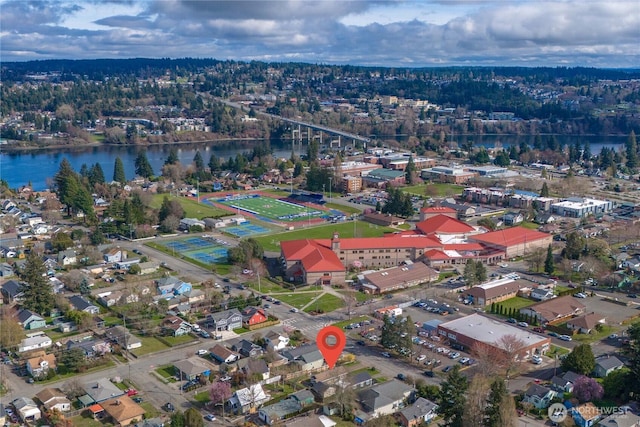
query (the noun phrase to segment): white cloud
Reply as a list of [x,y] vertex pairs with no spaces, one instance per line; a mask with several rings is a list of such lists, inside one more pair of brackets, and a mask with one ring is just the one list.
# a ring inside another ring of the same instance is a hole
[[417,1],[268,0],[198,1],[175,0],[91,2],[82,0],[48,1],[5,0],[1,2],[0,26],[3,30],[2,55],[4,61],[52,58],[147,57],[214,57],[221,59],[284,61],[290,60],[316,62],[398,66],[461,65],[581,65],[615,67],[637,66],[640,58],[640,1],[559,0],[549,1],[520,0],[502,1]]

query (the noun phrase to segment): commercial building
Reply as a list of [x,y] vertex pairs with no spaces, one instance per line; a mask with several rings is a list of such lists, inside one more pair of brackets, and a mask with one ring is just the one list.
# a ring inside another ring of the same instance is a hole
[[444,183],[462,184],[467,182],[471,179],[476,176],[476,174],[465,170],[461,167],[436,166],[436,167],[424,169],[421,170],[421,177],[424,179],[428,179]]
[[508,169],[505,167],[486,165],[487,166],[470,166],[466,167],[466,170],[477,174],[480,176],[490,177],[503,175],[508,172]]
[[364,187],[384,188],[389,185],[395,186],[405,184],[405,175],[404,171],[385,169],[377,169],[362,177]]
[[484,306],[503,301],[516,296],[521,289],[527,287],[527,284],[517,281],[512,278],[503,278],[485,283],[471,288],[465,291],[465,295],[470,298],[471,298],[474,304]]
[[560,297],[540,302],[525,308],[520,309],[520,313],[523,315],[528,315],[536,318],[541,323],[550,323],[548,322],[558,323],[567,319],[583,314],[585,310],[585,305],[580,302],[575,298],[569,295]]
[[477,242],[483,245],[505,253],[505,257],[509,258],[526,255],[537,248],[542,248],[546,249],[552,242],[552,235],[534,230],[532,230],[522,227],[514,227],[507,229],[470,236],[469,240]]
[[358,176],[348,175],[342,176],[341,187],[344,192],[350,193],[354,193],[359,192],[362,188],[363,184],[362,177]]
[[575,218],[583,218],[590,215],[599,216],[614,209],[614,203],[611,201],[592,199],[588,198],[572,197],[560,202],[554,203],[551,206],[552,213],[556,214],[559,216]]
[[481,345],[489,346],[497,350],[505,351],[500,342],[504,336],[514,336],[523,342],[523,346],[518,355],[520,359],[526,359],[535,354],[543,354],[550,349],[550,338],[533,333],[531,330],[521,328],[508,323],[488,318],[476,313],[465,317],[460,318],[438,325],[438,335],[444,339],[462,346],[466,349],[472,349],[476,346]]
[[363,275],[361,280],[359,280],[361,289],[366,293],[375,294],[380,294],[396,290],[403,289],[434,281],[438,279],[438,272],[427,266],[421,262],[417,262],[378,271]]

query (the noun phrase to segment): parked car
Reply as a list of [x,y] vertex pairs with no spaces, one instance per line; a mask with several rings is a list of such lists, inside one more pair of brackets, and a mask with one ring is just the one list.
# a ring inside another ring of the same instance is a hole
[[443,369],[443,372],[447,373],[448,372],[453,369],[451,365],[447,365],[449,366],[445,366]]
[[212,414],[208,414],[204,416],[204,419],[208,421],[215,421],[216,419],[216,417]]
[[560,340],[567,341],[572,341],[572,337],[571,337],[567,335],[561,335],[558,337]]
[[460,365],[461,364],[463,364],[463,365],[468,363],[469,359],[470,358],[464,357],[459,360]]
[[424,375],[428,377],[434,377],[434,372],[431,370],[426,370],[428,371],[424,371],[423,374]]
[[404,381],[406,378],[406,376],[404,374],[400,373],[398,374],[397,375],[397,379],[402,380],[400,381]]
[[201,356],[205,355],[209,352],[207,350],[203,349],[199,349],[196,353],[196,355]]
[[577,293],[574,296],[577,298],[583,299],[587,297],[587,295],[581,292]]
[[533,355],[531,359],[532,363],[538,365],[542,363],[542,358],[539,356],[537,355]]
[[135,389],[131,388],[127,390],[126,389],[126,393],[128,397],[134,396],[138,394],[138,391]]
[[200,330],[200,336],[203,338],[211,338],[210,334],[206,331],[202,330],[201,332]]
[[544,333],[544,328],[540,327],[535,327],[534,326],[533,331],[539,333]]
[[390,353],[386,352],[382,352],[381,355],[386,358],[390,358],[391,357]]
[[299,310],[296,308],[291,308],[290,312],[291,311],[293,313],[298,313]]
[[138,396],[134,397],[132,399],[135,403],[139,403],[138,404],[143,402],[143,398]]
[[518,321],[514,318],[511,318],[507,319],[508,324],[509,323],[516,324],[517,322]]
[[527,322],[518,322],[517,325],[524,328],[528,328],[528,326],[529,326]]
[[164,405],[163,409],[164,409],[168,412],[174,412],[175,410],[175,408],[173,404],[169,402],[168,402]]

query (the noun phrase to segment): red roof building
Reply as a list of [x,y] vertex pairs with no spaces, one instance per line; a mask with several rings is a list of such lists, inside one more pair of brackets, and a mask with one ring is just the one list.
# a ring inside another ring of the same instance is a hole
[[452,218],[457,219],[457,211],[451,207],[435,206],[430,207],[424,207],[420,209],[420,221],[424,221],[432,217],[439,215],[444,215]]
[[552,235],[522,227],[512,227],[507,229],[490,232],[468,237],[471,240],[480,243],[486,247],[504,252],[507,258],[522,256],[537,248],[542,248],[546,249],[548,245],[552,244]]
[[475,228],[464,222],[446,215],[439,214],[416,224],[416,229],[426,235],[444,234],[459,235],[464,235],[478,232]]

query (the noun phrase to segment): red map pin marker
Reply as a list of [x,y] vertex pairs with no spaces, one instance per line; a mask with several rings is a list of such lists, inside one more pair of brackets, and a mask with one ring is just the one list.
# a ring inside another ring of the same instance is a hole
[[344,348],[346,343],[346,338],[343,330],[335,326],[327,326],[320,330],[317,336],[317,345],[326,362],[330,369],[333,369]]

